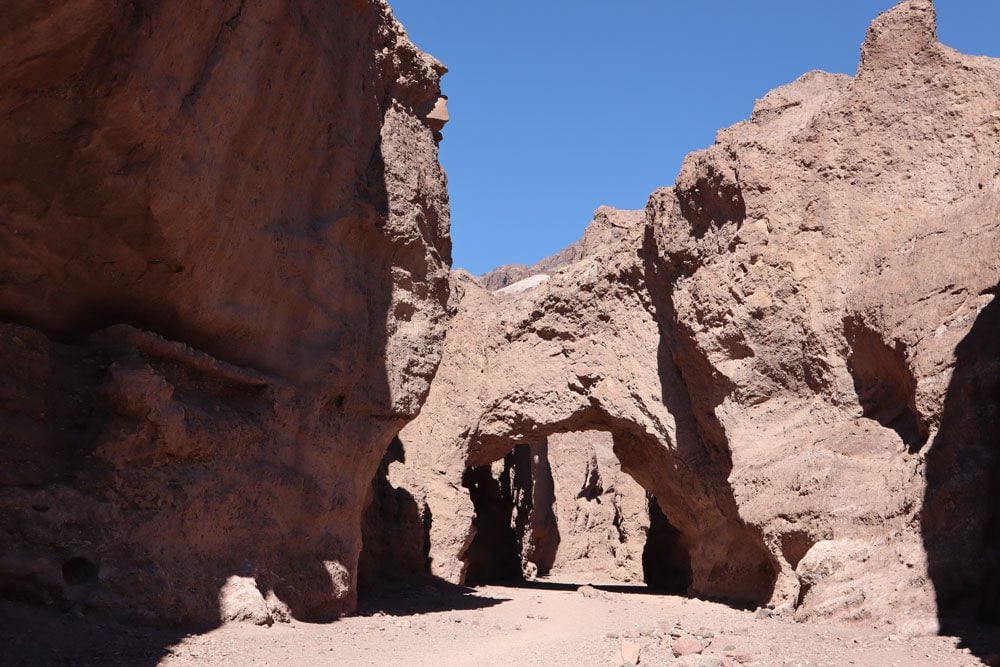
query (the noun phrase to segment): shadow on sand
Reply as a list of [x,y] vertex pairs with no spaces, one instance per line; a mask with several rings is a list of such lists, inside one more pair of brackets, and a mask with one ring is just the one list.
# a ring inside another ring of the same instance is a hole
[[110,620],[76,616],[56,608],[4,601],[0,601],[0,665],[110,665],[153,666],[170,653],[170,646],[182,640],[188,633],[176,629],[164,630],[133,626]]
[[435,577],[428,575],[394,583],[384,582],[376,584],[366,591],[360,602],[357,616],[373,616],[382,614],[392,616],[407,616],[452,611],[481,609],[496,606],[509,599],[491,597],[477,593],[476,589],[449,583]]
[[649,595],[659,596],[675,594],[664,589],[640,583],[632,584],[606,584],[574,583],[550,581],[543,579],[526,580],[520,579],[511,579],[502,581],[492,582],[488,585],[498,588],[505,588],[575,592],[586,587],[609,593],[617,593],[633,595]]

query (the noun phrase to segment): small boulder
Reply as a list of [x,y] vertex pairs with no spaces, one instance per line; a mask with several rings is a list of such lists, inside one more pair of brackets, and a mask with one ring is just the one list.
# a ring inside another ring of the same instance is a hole
[[255,581],[252,577],[234,576],[229,577],[220,589],[219,596],[219,607],[221,619],[225,622],[242,622],[270,626],[274,621],[264,597],[258,588]]
[[431,111],[426,116],[427,123],[434,132],[441,132],[450,119],[449,112],[447,106],[447,97],[439,97]]
[[774,614],[780,617],[787,618],[792,618],[795,612],[795,607],[791,602],[786,602],[775,608]]
[[705,649],[706,645],[703,641],[691,636],[683,636],[674,641],[672,648],[673,653],[677,657],[699,654]]
[[621,662],[627,665],[635,665],[639,663],[640,655],[642,647],[639,643],[628,639],[620,639],[619,652]]

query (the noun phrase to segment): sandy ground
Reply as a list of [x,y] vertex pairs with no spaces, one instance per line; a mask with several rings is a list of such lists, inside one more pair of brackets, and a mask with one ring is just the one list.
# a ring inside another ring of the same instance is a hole
[[[641,665],[850,665],[980,665],[989,654],[985,646],[1000,650],[1000,629],[984,629],[972,635],[979,657],[953,637],[898,638],[887,628],[802,624],[782,618],[759,618],[752,612],[680,597],[648,594],[643,587],[606,586],[577,590],[577,584],[542,581],[470,590],[436,582],[417,582],[368,592],[360,615],[327,624],[289,623],[266,628],[233,624],[196,635],[142,630],[64,612],[3,603],[0,608],[0,664],[14,664],[233,665],[499,665],[581,666],[622,664],[638,655]],[[704,646],[702,653],[675,662],[672,647],[680,639]]]

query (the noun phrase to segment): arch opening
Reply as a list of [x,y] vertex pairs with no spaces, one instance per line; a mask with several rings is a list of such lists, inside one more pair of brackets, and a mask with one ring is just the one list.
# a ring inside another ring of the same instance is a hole
[[540,578],[556,581],[598,585],[644,584],[651,590],[667,594],[687,594],[692,582],[690,555],[680,530],[672,525],[653,495],[623,470],[614,450],[612,434],[603,430],[556,433],[541,443],[518,445],[494,463],[467,468],[462,485],[467,488],[475,510],[472,539],[462,558],[466,565],[465,583],[471,586]]
[[644,580],[649,587],[660,592],[678,595],[686,594],[692,582],[691,558],[680,531],[671,524],[656,500],[651,494],[647,494],[649,521],[649,531],[642,554],[642,567]]

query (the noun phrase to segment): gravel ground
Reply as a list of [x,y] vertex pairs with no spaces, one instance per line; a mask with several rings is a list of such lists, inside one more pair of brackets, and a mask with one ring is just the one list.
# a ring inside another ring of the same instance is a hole
[[[878,627],[802,624],[781,617],[763,618],[753,612],[697,600],[649,594],[642,586],[579,586],[573,582],[540,581],[466,589],[428,580],[369,591],[359,615],[327,624],[289,623],[266,628],[243,625],[231,625],[191,634],[144,630],[54,610],[3,603],[0,607],[0,656],[3,664],[242,665],[539,665],[554,666],[614,665],[638,661],[642,665],[678,665],[714,667],[721,665],[800,665],[945,666],[980,665],[1000,648],[1000,630],[985,628],[967,633],[979,656],[955,637],[898,638],[890,626]],[[699,651],[677,660],[675,648]]]

